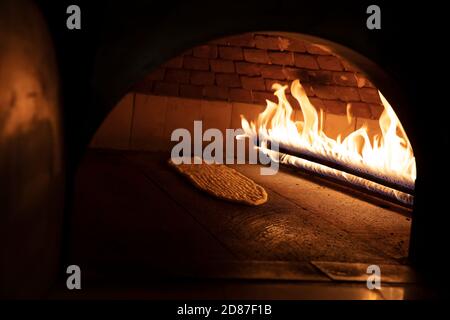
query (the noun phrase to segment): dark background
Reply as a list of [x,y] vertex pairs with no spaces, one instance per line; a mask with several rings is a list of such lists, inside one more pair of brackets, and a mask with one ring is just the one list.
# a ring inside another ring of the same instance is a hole
[[[366,29],[366,8],[374,1],[289,1],[279,0],[272,2],[252,1],[140,1],[38,0],[37,3],[44,15],[54,41],[61,79],[66,166],[67,170],[66,217],[70,214],[72,181],[76,168],[93,134],[115,104],[135,82],[164,61],[190,47],[221,36],[251,31],[283,31],[304,33],[331,40],[352,49],[373,61],[390,76],[393,82],[388,84],[378,78],[374,82],[393,104],[411,140],[417,158],[418,176],[416,187],[417,196],[414,210],[411,260],[428,280],[443,286],[444,258],[446,254],[448,205],[446,200],[447,152],[449,146],[447,92],[447,80],[448,56],[446,46],[446,11],[441,3],[424,2],[376,1],[381,9],[382,30],[370,30]],[[66,25],[66,7],[77,3],[81,9],[81,30],[67,30]]]

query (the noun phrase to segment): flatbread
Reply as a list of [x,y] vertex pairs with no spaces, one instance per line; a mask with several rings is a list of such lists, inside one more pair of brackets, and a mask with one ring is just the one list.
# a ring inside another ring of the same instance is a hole
[[241,203],[253,206],[257,206],[266,203],[268,198],[267,193],[263,187],[257,184],[252,180],[235,170],[223,164],[180,164],[178,165],[169,160],[169,164],[186,177],[198,188],[218,198],[229,201]]

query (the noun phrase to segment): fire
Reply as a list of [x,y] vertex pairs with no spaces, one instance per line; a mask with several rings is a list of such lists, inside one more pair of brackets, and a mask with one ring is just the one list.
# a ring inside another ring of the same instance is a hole
[[[267,104],[266,109],[260,114],[255,122],[249,122],[242,116],[241,124],[246,135],[253,137],[259,135],[295,150],[301,149],[331,160],[349,165],[360,170],[369,171],[388,179],[393,180],[405,185],[413,186],[416,178],[416,165],[411,145],[399,120],[393,109],[383,95],[379,92],[384,109],[379,119],[379,124],[381,135],[375,135],[371,140],[366,124],[344,137],[340,135],[335,139],[328,137],[323,130],[323,111],[318,112],[307,97],[306,93],[298,79],[291,83],[291,92],[293,96],[299,103],[304,121],[293,121],[293,109],[286,97],[285,91],[289,87],[278,84],[273,84],[274,94],[278,98],[278,103],[266,100]],[[347,109],[347,117],[350,122],[353,117],[348,104]]]

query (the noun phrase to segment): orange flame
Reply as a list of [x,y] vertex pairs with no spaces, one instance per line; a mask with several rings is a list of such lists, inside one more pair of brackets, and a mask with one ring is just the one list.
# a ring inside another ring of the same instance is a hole
[[[242,115],[241,123],[246,135],[253,136],[261,134],[269,139],[293,148],[299,147],[331,159],[335,159],[353,166],[368,168],[390,178],[409,184],[414,184],[416,177],[416,165],[411,145],[401,124],[393,109],[381,93],[379,93],[384,109],[379,119],[379,124],[381,131],[381,135],[376,135],[370,140],[366,124],[352,132],[343,139],[340,134],[336,139],[329,138],[323,130],[323,110],[319,114],[308,98],[299,80],[294,80],[291,85],[291,92],[293,96],[299,103],[304,121],[292,121],[293,109],[286,97],[285,90],[289,87],[278,84],[273,84],[274,94],[278,99],[278,104],[266,99],[267,104],[266,108],[258,117],[256,123],[247,121]],[[350,112],[350,106],[347,105],[347,117],[350,123],[353,118]]]

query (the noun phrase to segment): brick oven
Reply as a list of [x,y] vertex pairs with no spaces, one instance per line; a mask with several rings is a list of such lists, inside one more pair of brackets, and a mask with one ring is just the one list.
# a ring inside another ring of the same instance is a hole
[[[313,1],[282,1],[266,6],[254,1],[217,3],[203,0],[196,7],[186,2],[112,1],[106,5],[82,1],[82,29],[66,30],[61,16],[72,3],[64,0],[56,3],[5,0],[0,15],[12,13],[18,18],[0,20],[6,41],[0,59],[8,68],[1,68],[0,121],[0,165],[2,200],[0,211],[2,233],[1,294],[6,297],[184,299],[396,299],[434,297],[444,287],[440,270],[447,232],[445,219],[446,189],[440,187],[447,163],[442,151],[449,147],[446,126],[436,124],[447,117],[447,110],[441,107],[445,84],[429,76],[440,53],[426,46],[439,32],[430,29],[425,42],[409,29],[411,16],[419,16],[427,9],[383,4],[382,30],[369,30],[365,24],[367,4]],[[194,134],[198,120],[205,130],[215,128],[223,135],[229,129],[245,131],[238,138],[248,142],[261,131],[266,132],[282,123],[287,130],[270,136],[268,141],[253,139],[259,150],[281,144],[277,154],[280,166],[275,175],[260,175],[261,163],[227,163],[228,167],[263,187],[268,201],[258,207],[223,201],[197,189],[167,163],[175,144],[171,133],[180,128]],[[376,141],[389,135],[410,154],[407,178],[372,171],[386,157],[361,147],[358,141]],[[66,291],[66,267],[75,264],[82,270],[82,291]],[[310,153],[296,137],[307,127],[309,143],[321,141],[325,151]],[[339,155],[339,145],[366,155],[360,166]],[[381,270],[382,287],[373,291],[367,285],[368,274],[377,268]],[[30,21],[19,29],[15,24],[20,21]]]
[[[203,129],[218,128],[225,136],[225,130],[241,128],[241,116],[254,120],[266,109],[266,100],[276,101],[272,87],[274,83],[288,84],[297,79],[301,82],[309,99],[321,118],[323,129],[329,138],[345,137],[363,126],[367,127],[370,138],[381,134],[379,120],[384,108],[377,89],[363,72],[333,51],[332,47],[319,44],[301,36],[272,32],[252,32],[212,40],[188,49],[164,62],[134,83],[113,109],[92,138],[90,149],[82,163],[76,180],[72,259],[81,261],[89,267],[94,282],[106,265],[117,265],[111,272],[116,277],[122,273],[115,269],[152,270],[167,277],[179,276],[236,279],[263,278],[326,281],[326,278],[347,283],[363,280],[368,264],[379,264],[391,274],[390,283],[411,283],[414,278],[407,264],[410,235],[412,202],[404,203],[374,196],[367,190],[356,189],[302,171],[284,167],[274,176],[260,176],[256,165],[230,165],[267,188],[269,196],[268,203],[257,208],[231,204],[210,197],[191,186],[166,165],[173,143],[170,136],[175,129],[186,128],[194,135],[194,121],[202,121]],[[294,109],[293,119],[303,120],[299,103],[287,88],[286,98]],[[406,293],[401,289],[390,288],[383,298],[401,298]],[[293,274],[286,270],[294,267],[300,270]],[[190,232],[199,232],[196,237],[190,239]],[[129,218],[121,222],[124,211]],[[102,230],[100,239],[97,230]],[[206,247],[199,243],[210,243]]]

